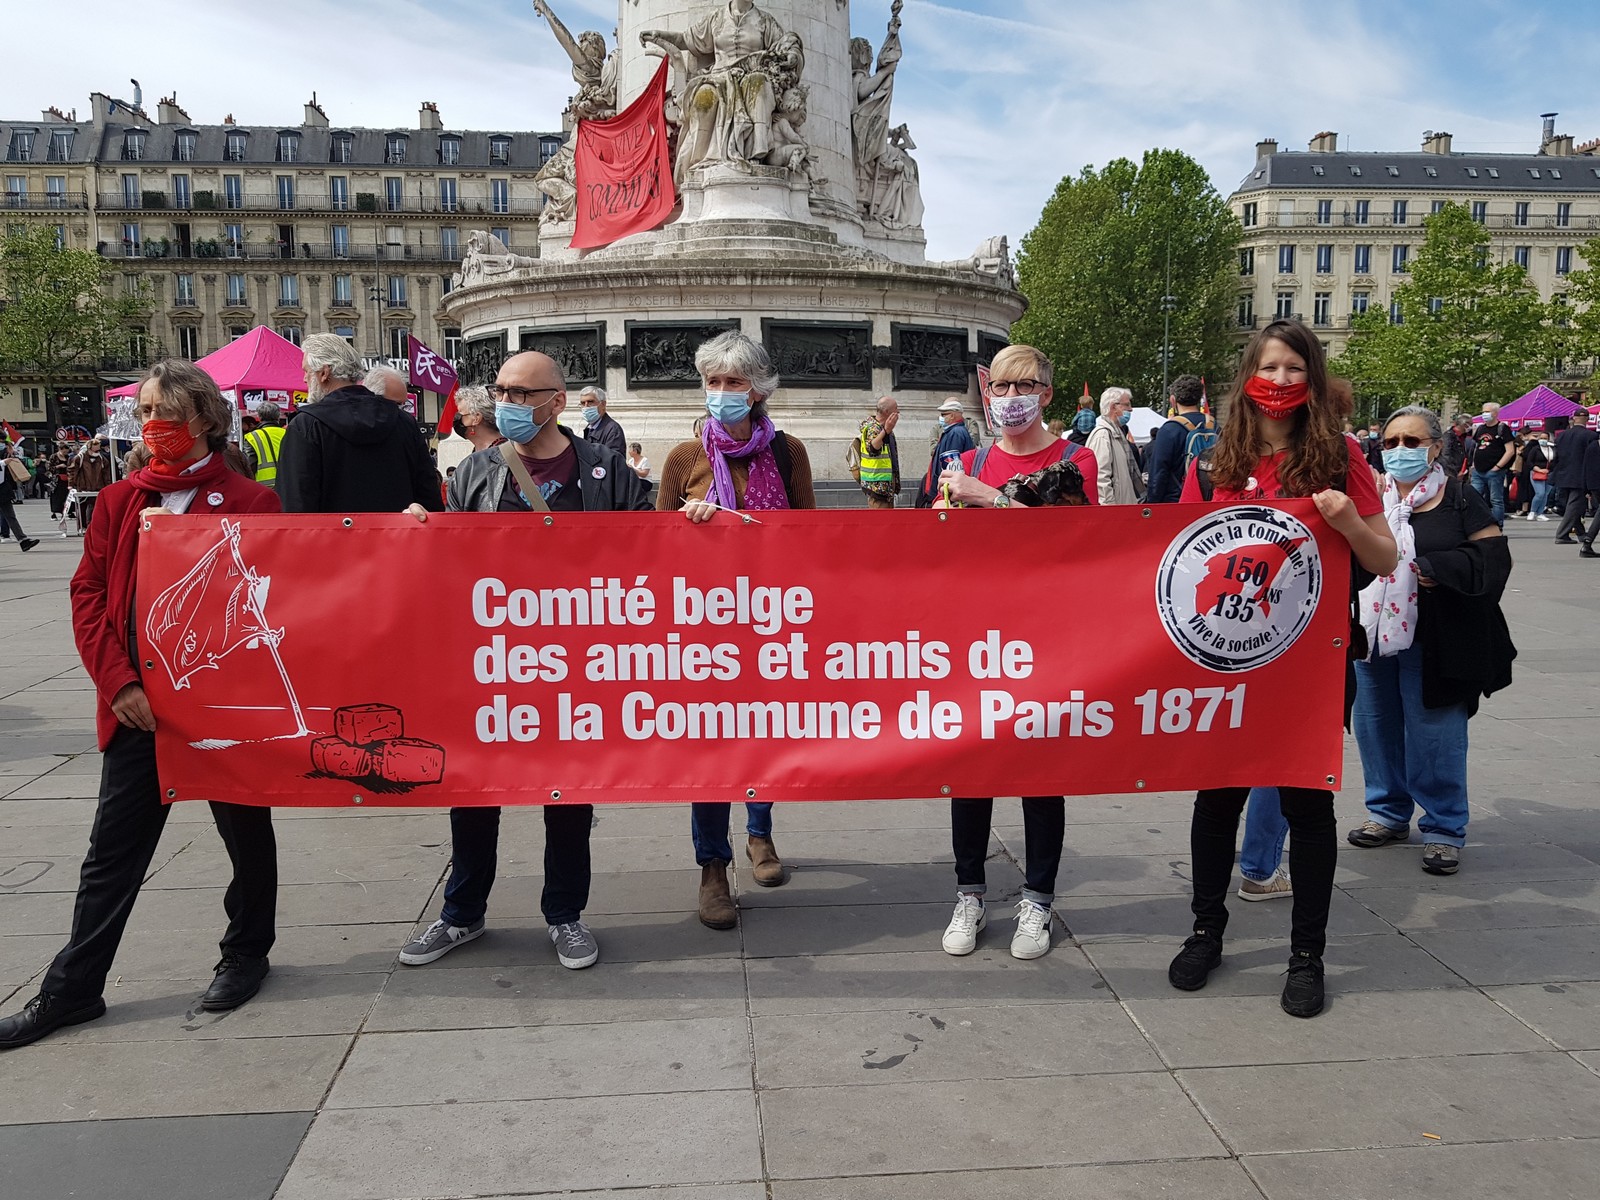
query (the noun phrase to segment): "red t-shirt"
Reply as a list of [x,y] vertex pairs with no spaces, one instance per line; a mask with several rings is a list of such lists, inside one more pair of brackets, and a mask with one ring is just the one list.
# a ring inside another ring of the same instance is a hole
[[[1044,469],[1069,456],[1085,480],[1085,494],[1089,505],[1098,505],[1097,464],[1093,452],[1067,440],[1058,438],[1054,443],[1031,455],[1019,456],[1006,452],[997,444],[991,445],[978,475],[979,481],[997,489],[1015,477],[1028,475]],[[970,474],[978,451],[974,449],[963,454],[961,458],[963,469]]]
[[[1373,474],[1355,440],[1346,434],[1350,456],[1345,489],[1360,516],[1364,518],[1383,513],[1383,505]],[[1278,467],[1283,455],[1279,453],[1262,458],[1257,465],[1253,476],[1242,489],[1215,487],[1212,502],[1234,502],[1288,498],[1282,490],[1278,477]],[[1205,502],[1197,478],[1197,465],[1191,464],[1186,477],[1180,502]]]

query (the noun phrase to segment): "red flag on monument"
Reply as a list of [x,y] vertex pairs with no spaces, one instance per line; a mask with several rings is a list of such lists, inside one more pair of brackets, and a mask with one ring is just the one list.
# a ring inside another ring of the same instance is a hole
[[668,131],[664,110],[669,66],[664,59],[650,85],[622,112],[607,121],[580,120],[576,134],[575,153],[576,212],[572,248],[599,248],[632,234],[651,230],[665,222],[677,203],[668,148]]

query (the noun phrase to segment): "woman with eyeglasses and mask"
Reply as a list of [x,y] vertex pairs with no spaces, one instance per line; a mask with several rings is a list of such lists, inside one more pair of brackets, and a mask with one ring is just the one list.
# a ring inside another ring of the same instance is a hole
[[[1301,321],[1276,320],[1255,335],[1247,345],[1228,401],[1226,421],[1213,450],[1190,466],[1181,501],[1242,502],[1310,496],[1325,521],[1347,542],[1355,562],[1372,575],[1391,573],[1396,565],[1396,548],[1371,471],[1357,442],[1341,430],[1350,408],[1348,395],[1329,378],[1322,346]],[[1313,1018],[1324,1007],[1323,956],[1337,850],[1332,791],[1280,786],[1279,802],[1290,829],[1290,868],[1293,881],[1291,957],[1281,1003],[1289,1015]],[[1228,915],[1225,900],[1232,875],[1240,821],[1249,787],[1203,789],[1197,794],[1191,826],[1194,931],[1169,967],[1169,982],[1178,990],[1203,989],[1210,971],[1219,966]],[[1353,694],[1347,671],[1347,705]]]
[[1385,515],[1399,546],[1399,566],[1361,591],[1359,608],[1370,650],[1366,661],[1358,662],[1354,727],[1362,762],[1369,820],[1348,834],[1349,843],[1366,849],[1408,840],[1413,810],[1421,809],[1422,870],[1445,876],[1457,872],[1468,819],[1467,757],[1469,720],[1483,697],[1510,684],[1514,650],[1499,603],[1512,566],[1508,544],[1487,501],[1438,465],[1444,437],[1437,415],[1423,406],[1409,406],[1392,413],[1383,433]]
[[[767,402],[780,383],[764,346],[738,331],[731,329],[703,343],[695,355],[695,365],[704,385],[706,411],[697,438],[677,444],[668,454],[663,465],[657,497],[658,511],[682,511],[692,523],[708,521],[719,509],[747,511],[817,508],[808,456],[801,442],[776,429],[767,411]],[[696,859],[702,870],[698,899],[698,919],[710,929],[732,929],[738,919],[727,876],[734,859],[729,834],[731,807],[727,802],[691,804],[691,831]],[[777,887],[786,881],[786,872],[773,844],[771,803],[747,803],[747,852],[756,884]]]
[[[1014,480],[1059,468],[1062,492],[1072,494],[1071,504],[1096,504],[1096,488],[1083,483],[1097,478],[1094,453],[1049,431],[1042,416],[1051,396],[1052,363],[1039,350],[1022,344],[1002,348],[992,361],[985,402],[998,439],[987,448],[963,453],[960,468],[953,465],[941,472],[935,508],[958,507],[1010,508],[1028,506],[1010,497],[1004,488]],[[1052,908],[1064,837],[1064,798],[1060,795],[1022,797],[1026,849],[1025,882],[1019,902],[1010,950],[1013,957],[1027,960],[1041,957],[1050,950]],[[987,920],[985,862],[992,819],[993,797],[951,799],[952,840],[957,881],[957,904],[941,940],[944,951],[957,956],[973,953]]]

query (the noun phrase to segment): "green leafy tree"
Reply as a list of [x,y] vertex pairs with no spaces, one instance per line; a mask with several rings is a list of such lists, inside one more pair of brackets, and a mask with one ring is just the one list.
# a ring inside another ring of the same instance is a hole
[[1383,312],[1372,310],[1357,319],[1345,354],[1330,365],[1334,372],[1348,377],[1365,403],[1381,398],[1389,408],[1404,402],[1422,402],[1442,411],[1450,400],[1463,409],[1516,398],[1546,375],[1567,334],[1556,322],[1564,313],[1542,299],[1521,266],[1490,261],[1490,234],[1461,204],[1449,204],[1425,220],[1426,240],[1413,262],[1409,279],[1393,291],[1402,321],[1392,324]]
[[1568,276],[1568,305],[1566,313],[1558,311],[1565,324],[1558,323],[1561,341],[1557,351],[1562,355],[1580,361],[1600,358],[1600,237],[1590,239],[1580,247],[1580,254],[1585,264],[1584,268],[1570,272]]
[[[1140,165],[1123,158],[1061,180],[1035,227],[1023,240],[1018,259],[1019,287],[1029,300],[1029,311],[1012,329],[1013,340],[1035,345],[1049,355],[1055,366],[1057,392],[1051,415],[1067,416],[1074,407],[1082,381],[1095,393],[1112,384],[1131,387],[1138,403],[1165,406],[1161,392],[1164,321],[1163,296],[1172,295],[1169,377],[1189,372],[1217,379],[1226,376],[1235,353],[1231,338],[1240,225],[1197,162],[1179,151],[1157,149],[1146,152]],[[1166,279],[1169,248],[1171,265],[1170,293]]]
[[49,385],[94,369],[101,358],[128,352],[128,322],[146,311],[146,298],[116,294],[112,266],[92,251],[57,247],[53,228],[43,225],[11,232],[0,245],[0,366],[10,374],[31,373]]

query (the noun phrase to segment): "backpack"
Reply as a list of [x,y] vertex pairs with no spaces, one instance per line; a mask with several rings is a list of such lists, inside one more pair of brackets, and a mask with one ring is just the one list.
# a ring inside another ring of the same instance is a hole
[[847,446],[845,452],[845,464],[852,478],[859,483],[861,472],[860,438],[859,433]]
[[1212,417],[1208,415],[1203,415],[1202,425],[1192,426],[1186,437],[1184,451],[1183,475],[1187,476],[1190,467],[1198,460],[1209,453],[1218,440],[1219,432]]

